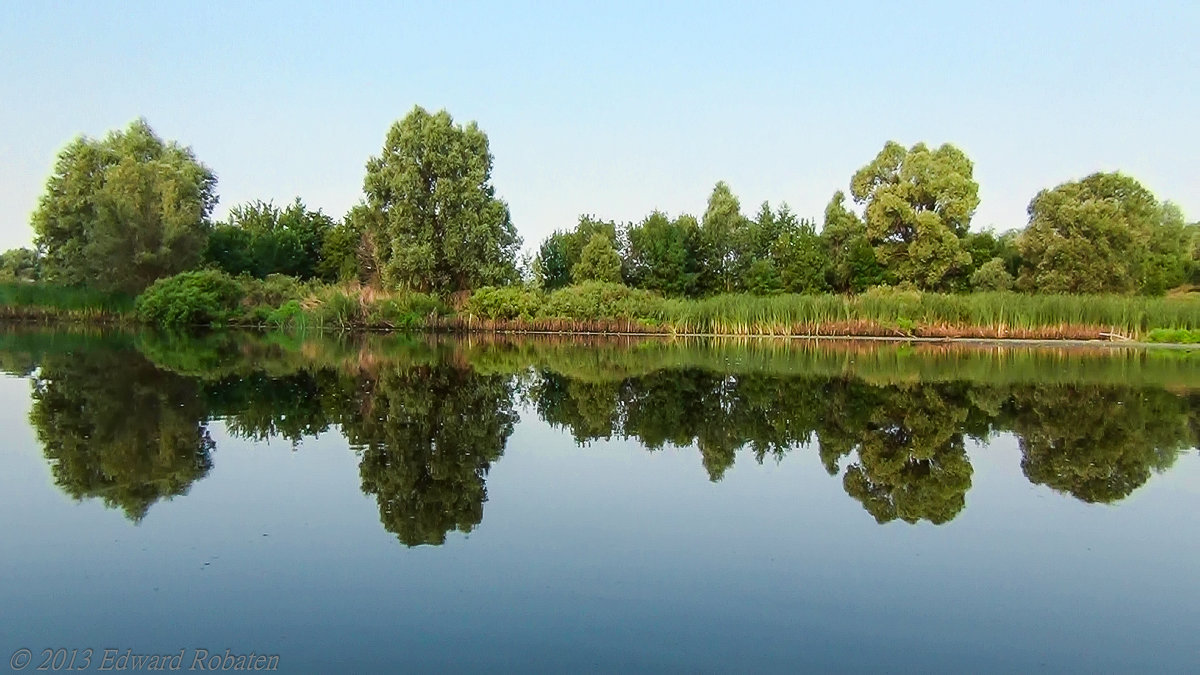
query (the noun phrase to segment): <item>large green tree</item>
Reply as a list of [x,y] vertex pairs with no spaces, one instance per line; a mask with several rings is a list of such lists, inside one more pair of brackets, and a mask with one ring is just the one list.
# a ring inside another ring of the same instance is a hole
[[698,259],[699,263],[699,274],[698,283],[700,292],[710,294],[732,292],[737,284],[738,258],[738,242],[745,240],[749,220],[741,213],[740,202],[724,181],[718,181],[709,198],[706,211],[700,223]]
[[932,151],[921,142],[907,150],[897,143],[889,141],[873,161],[858,171],[851,180],[851,193],[856,202],[865,206],[864,215],[867,236],[880,263],[897,281],[910,283],[924,290],[946,290],[971,263],[970,255],[962,246],[961,238],[967,234],[971,218],[979,203],[977,183],[973,180],[973,164],[961,150],[948,143]]
[[105,290],[139,291],[157,279],[190,269],[199,262],[209,234],[209,216],[216,203],[216,178],[210,169],[197,161],[191,149],[159,138],[146,121],[138,119],[123,131],[110,132],[103,140],[79,137],[62,150],[32,219],[37,245],[43,252],[43,270],[48,281],[69,285],[85,285]]
[[496,197],[491,178],[493,160],[486,135],[474,122],[458,126],[445,110],[433,114],[417,106],[406,117],[391,126],[381,154],[368,160],[364,187],[368,208],[374,212],[367,224],[373,228],[373,240],[383,280],[393,285],[444,293],[509,282],[517,278],[515,255],[520,243],[505,202]]
[[1133,178],[1120,173],[1095,173],[1077,181],[1068,182],[1038,193],[1029,205],[1029,223],[1018,242],[1022,259],[1018,283],[1023,289],[1051,293],[1141,293],[1158,294],[1185,281],[1188,269],[1188,235],[1181,212],[1172,204],[1159,202],[1150,191]]

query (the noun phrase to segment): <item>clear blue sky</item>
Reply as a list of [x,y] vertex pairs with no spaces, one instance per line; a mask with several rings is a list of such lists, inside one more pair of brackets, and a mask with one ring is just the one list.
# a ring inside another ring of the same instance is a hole
[[232,204],[258,198],[286,202],[295,196],[338,217],[360,199],[365,160],[380,150],[388,126],[416,105],[448,109],[458,121],[476,120],[489,135],[495,160],[494,181],[528,247],[585,212],[622,221],[639,219],[653,210],[700,213],[715,181],[727,180],[750,215],[762,200],[787,201],[799,215],[819,218],[828,199],[888,141],[957,144],[974,160],[982,199],[972,227],[1019,228],[1035,191],[1098,170],[1124,170],[1163,198],[1178,202],[1191,221],[1200,216],[1200,2],[860,3],[813,9],[798,3],[605,2],[304,4],[295,2],[9,2],[0,11],[0,249],[31,242],[28,220],[59,150],[77,134],[100,135],[144,115],[161,136],[188,144],[219,176],[220,218]]

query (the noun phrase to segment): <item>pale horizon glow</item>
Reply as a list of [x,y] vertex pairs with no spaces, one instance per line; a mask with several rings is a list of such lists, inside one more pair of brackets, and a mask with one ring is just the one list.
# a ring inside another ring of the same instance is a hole
[[654,210],[700,215],[715,182],[727,181],[751,217],[764,199],[820,222],[826,202],[889,141],[956,144],[973,160],[981,199],[971,229],[1024,227],[1027,204],[1037,191],[1097,171],[1123,170],[1162,198],[1179,204],[1190,223],[1200,218],[1200,139],[1194,120],[1200,105],[1200,52],[1193,44],[1200,25],[1200,2],[1123,3],[859,3],[812,9],[793,3],[577,3],[527,4],[421,3],[342,6],[300,3],[12,3],[0,10],[0,122],[0,249],[31,245],[29,220],[59,151],[78,134],[99,137],[144,116],[159,135],[187,146],[218,175],[218,220],[235,204],[258,199],[284,205],[297,196],[338,219],[360,199],[365,162],[380,151],[388,127],[415,106],[448,110],[460,124],[475,119],[490,138],[497,194],[507,201],[527,251],[556,229],[572,227],[581,213],[621,222],[638,221]]

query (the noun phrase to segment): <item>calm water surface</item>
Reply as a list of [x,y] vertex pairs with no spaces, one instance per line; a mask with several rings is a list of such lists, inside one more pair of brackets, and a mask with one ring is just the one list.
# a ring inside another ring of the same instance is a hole
[[474,670],[725,671],[1192,671],[1200,670],[1198,543],[1194,521],[1200,506],[1200,352],[1011,349],[909,345],[441,340],[221,335],[201,337],[11,333],[0,334],[0,509],[0,649],[32,649],[34,670],[44,648],[95,649],[113,648],[141,653],[192,651],[277,654],[285,672]]

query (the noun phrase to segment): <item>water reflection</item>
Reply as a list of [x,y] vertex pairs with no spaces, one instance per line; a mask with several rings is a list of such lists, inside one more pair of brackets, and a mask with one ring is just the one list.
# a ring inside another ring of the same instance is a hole
[[1000,432],[1016,435],[1027,479],[1087,502],[1115,502],[1127,496],[1197,443],[1200,359],[1187,352],[1005,350],[836,343],[832,348],[802,344],[612,343],[454,341],[388,337],[326,338],[221,333],[198,338],[155,335],[62,336],[17,333],[0,336],[0,368],[32,380],[32,422],[57,486],[76,499],[97,498],[137,522],[157,500],[182,495],[211,469],[214,446],[207,425],[220,419],[232,435],[255,441],[280,438],[295,444],[315,434],[337,429],[358,455],[361,489],[377,501],[382,525],[407,546],[444,543],[449,532],[468,532],[482,523],[488,470],[502,456],[522,405],[581,444],[612,438],[634,439],[651,452],[670,446],[696,449],[711,481],[720,481],[742,452],[760,462],[815,452],[815,458],[876,521],[948,523],[966,508],[973,472],[966,448],[969,439],[984,443]]
[[449,531],[469,532],[482,521],[487,492],[485,482],[490,464],[500,458],[517,419],[513,406],[512,378],[498,375],[479,375],[466,366],[444,363],[411,367],[387,366],[357,389],[357,413],[344,419],[342,430],[361,458],[359,467],[363,492],[376,497],[383,526],[406,545],[441,544]]
[[109,507],[122,509],[132,521],[142,520],[151,505],[161,499],[185,494],[191,485],[211,470],[214,444],[206,428],[207,411],[199,395],[201,387],[194,381],[158,369],[134,353],[101,349],[46,356],[33,380],[31,420],[58,487],[75,499],[100,498]]

